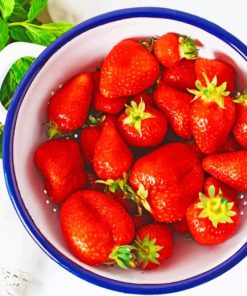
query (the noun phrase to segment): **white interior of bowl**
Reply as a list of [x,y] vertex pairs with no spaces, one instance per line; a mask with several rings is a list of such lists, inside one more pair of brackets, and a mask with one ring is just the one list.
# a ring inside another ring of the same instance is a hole
[[237,251],[246,243],[247,223],[247,214],[242,217],[238,232],[226,242],[220,245],[212,247],[204,247],[195,243],[192,239],[184,236],[176,237],[176,242],[174,254],[168,261],[159,268],[152,271],[124,270],[117,268],[99,267],[95,268],[86,265],[75,259],[68,249],[60,231],[58,211],[54,212],[54,207],[52,203],[47,204],[47,197],[43,192],[43,181],[33,163],[33,154],[38,145],[44,141],[44,124],[46,120],[46,109],[51,91],[57,88],[60,83],[64,82],[74,75],[82,71],[92,71],[96,66],[100,66],[100,62],[110,49],[120,40],[130,37],[143,37],[163,34],[171,31],[188,35],[201,41],[203,46],[200,51],[200,56],[211,57],[219,57],[223,60],[233,64],[237,72],[237,78],[241,89],[246,83],[247,72],[246,61],[232,48],[214,36],[194,26],[171,20],[151,18],[133,18],[114,22],[92,29],[74,39],[56,52],[37,75],[27,93],[24,99],[18,115],[15,132],[13,153],[16,178],[20,192],[28,212],[41,233],[63,254],[86,269],[105,277],[132,283],[169,283],[186,279],[207,271],[223,262]]

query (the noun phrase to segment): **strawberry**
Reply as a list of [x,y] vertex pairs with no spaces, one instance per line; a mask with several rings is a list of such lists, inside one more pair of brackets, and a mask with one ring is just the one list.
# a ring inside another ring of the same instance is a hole
[[247,190],[247,151],[233,151],[235,152],[230,152],[219,154],[210,155],[203,159],[202,165],[205,171],[220,181],[234,189],[241,191]]
[[160,223],[154,222],[144,226],[138,230],[137,235],[136,243],[137,247],[137,255],[139,266],[143,269],[152,269],[156,268],[168,258],[172,255],[174,247],[173,235],[171,231],[167,225]]
[[247,149],[247,90],[245,90],[245,92],[241,95],[237,96],[237,99],[233,102],[237,103],[237,112],[238,116],[233,128],[233,133],[236,139],[241,146],[245,149]]
[[45,188],[48,194],[54,201],[59,203],[63,201],[66,197],[79,189],[85,187],[86,183],[86,176],[84,170],[84,164],[79,145],[76,141],[69,139],[57,139],[48,141],[42,144],[36,149],[34,157],[34,161],[37,167],[45,179]]
[[228,202],[223,196],[221,192],[216,193],[214,186],[211,185],[209,188],[209,197],[201,193],[199,195],[199,200],[195,201],[187,210],[187,214],[186,215],[189,228],[192,235],[195,240],[199,243],[205,245],[213,245],[221,243],[228,239],[236,232],[239,222],[239,214],[237,208],[233,202]]
[[93,103],[94,108],[98,111],[104,112],[110,114],[116,114],[120,112],[124,107],[124,106],[128,99],[127,97],[122,97],[111,99],[112,98],[107,98],[101,94],[99,87],[100,75],[100,71],[98,71],[93,73],[94,88]]
[[223,196],[228,200],[231,201],[235,202],[237,205],[238,199],[238,192],[235,190],[229,187],[223,183],[211,176],[210,176],[206,178],[204,185],[204,191],[206,195],[209,195],[209,187],[213,185],[215,189],[215,193],[219,195],[219,191],[221,191]]
[[96,173],[100,179],[116,179],[122,177],[124,173],[130,169],[132,163],[133,157],[132,153],[126,143],[122,139],[119,133],[115,124],[114,118],[108,118],[103,122],[101,134],[96,144],[94,152],[93,162],[93,166]]
[[201,152],[201,151],[195,141],[193,139],[191,140],[184,142],[193,152],[194,150],[194,152],[201,161],[205,156],[205,154]]
[[131,105],[126,105],[125,112],[121,113],[118,119],[118,124],[119,130],[124,139],[132,146],[141,147],[150,147],[155,146],[162,142],[166,134],[167,130],[167,122],[165,116],[157,109],[147,105],[142,100],[138,105],[135,101],[131,101]]
[[81,149],[83,153],[83,155],[87,163],[92,165],[93,163],[94,152],[96,144],[101,134],[101,129],[102,131],[101,125],[92,125],[82,129],[80,137],[80,141]]
[[237,151],[241,149],[240,145],[238,143],[232,134],[229,134],[229,135],[224,144],[220,147],[221,148],[217,150],[218,153],[229,152]]
[[143,200],[146,196],[146,200],[150,206],[150,211],[154,219],[160,222],[168,222],[168,223],[182,220],[185,215],[186,210],[188,206],[197,196],[203,185],[203,172],[199,160],[195,154],[187,145],[180,143],[171,143],[162,146],[150,153],[138,159],[133,165],[129,179],[132,188],[140,192],[140,188],[142,187],[142,194],[140,194]]
[[154,46],[154,54],[158,60],[162,65],[166,67],[170,67],[174,65],[184,58],[189,59],[193,59],[197,58],[198,53],[198,49],[196,48],[195,41],[186,36],[181,36],[177,34],[173,33],[166,33],[158,38]]
[[205,88],[198,79],[196,83],[198,90],[188,90],[195,95],[194,101],[191,107],[191,128],[196,142],[201,151],[206,154],[210,154],[216,152],[226,140],[235,120],[235,105],[232,99],[228,95],[230,93],[225,91],[226,87],[226,82],[219,86],[217,86],[217,79],[215,76],[210,83],[209,80],[205,74],[205,78],[207,85]]
[[123,40],[113,47],[104,60],[101,71],[100,86],[100,90],[103,95],[108,98],[116,98],[124,96],[128,96],[137,94],[147,89],[154,84],[159,74],[159,67],[158,63],[151,53],[143,46],[138,41],[128,39],[127,40]]
[[187,88],[193,88],[195,84],[196,78],[196,76],[194,68],[194,63],[196,63],[192,60],[189,60],[183,59],[174,65],[168,68],[164,69],[162,76],[162,81],[169,85],[170,86],[182,91],[187,91]]
[[48,109],[48,117],[54,127],[50,131],[49,129],[49,134],[51,137],[59,131],[66,131],[70,132],[79,128],[85,123],[90,104],[92,97],[92,91],[93,87],[92,78],[91,74],[87,73],[82,73],[75,76],[63,85],[51,98],[49,102]]
[[199,80],[203,86],[207,86],[207,81],[205,78],[205,73],[206,75],[211,82],[216,75],[218,83],[220,85],[226,82],[226,90],[232,92],[236,91],[235,90],[235,83],[236,85],[235,76],[235,71],[233,67],[229,64],[220,60],[215,59],[199,58],[195,61],[195,70],[197,78],[197,80]]
[[92,190],[81,190],[70,196],[62,205],[60,215],[60,220],[62,232],[67,243],[73,254],[81,261],[90,265],[97,265],[108,261],[110,253],[115,245],[127,244],[131,242],[135,234],[134,225],[130,216],[121,205],[105,194]]
[[161,82],[158,86],[153,95],[155,103],[160,110],[164,112],[173,131],[179,136],[185,139],[188,139],[192,137],[192,132],[190,126],[190,109],[191,103],[193,96],[187,93],[185,93],[165,84]]

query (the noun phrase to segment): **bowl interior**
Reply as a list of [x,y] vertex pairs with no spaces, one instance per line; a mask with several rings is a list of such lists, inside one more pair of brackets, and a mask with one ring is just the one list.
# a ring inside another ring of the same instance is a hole
[[100,66],[104,56],[117,42],[125,38],[132,37],[140,38],[150,36],[161,35],[167,32],[175,32],[188,35],[199,40],[202,44],[199,55],[211,58],[216,57],[226,61],[234,66],[236,70],[239,87],[242,90],[247,81],[247,71],[246,62],[242,56],[225,42],[197,27],[178,21],[159,18],[145,17],[136,17],[112,22],[89,30],[73,39],[57,51],[46,63],[34,79],[24,98],[17,117],[13,146],[14,171],[19,191],[28,213],[41,234],[58,250],[73,262],[92,272],[108,278],[130,283],[143,283],[147,284],[170,283],[186,279],[207,271],[221,263],[238,251],[246,243],[247,221],[247,215],[242,216],[239,230],[233,237],[223,244],[212,247],[204,247],[197,244],[190,238],[186,236],[175,237],[176,241],[174,255],[164,264],[159,268],[153,271],[122,270],[118,268],[98,267],[91,267],[80,262],[70,253],[61,234],[59,223],[59,209],[47,197],[43,192],[43,181],[33,163],[34,152],[37,147],[44,139],[47,103],[51,95],[51,91],[57,89],[59,84],[65,82],[74,75],[83,71],[93,71],[96,66]]

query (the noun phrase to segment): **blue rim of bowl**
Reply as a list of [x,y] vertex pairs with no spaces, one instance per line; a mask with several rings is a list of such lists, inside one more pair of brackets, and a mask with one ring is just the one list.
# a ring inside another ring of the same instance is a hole
[[69,271],[79,277],[89,282],[105,288],[127,293],[144,294],[160,294],[176,292],[190,288],[204,283],[211,280],[227,271],[247,256],[247,243],[244,244],[235,254],[219,265],[199,275],[177,282],[162,284],[139,284],[122,282],[101,276],[87,270],[72,261],[60,253],[41,233],[27,212],[19,192],[13,164],[13,144],[15,127],[16,121],[21,104],[30,85],[37,74],[50,57],[65,44],[80,34],[93,28],[99,26],[112,22],[128,18],[142,17],[161,18],[169,19],[186,23],[200,28],[221,39],[236,51],[247,61],[247,46],[231,34],[215,24],[197,16],[180,11],[165,8],[153,7],[143,7],[141,8],[129,8],[114,11],[97,16],[83,22],[59,38],[52,44],[37,58],[30,68],[17,89],[10,107],[8,111],[5,127],[3,143],[3,162],[5,179],[11,200],[18,215],[24,226],[31,236],[49,257]]

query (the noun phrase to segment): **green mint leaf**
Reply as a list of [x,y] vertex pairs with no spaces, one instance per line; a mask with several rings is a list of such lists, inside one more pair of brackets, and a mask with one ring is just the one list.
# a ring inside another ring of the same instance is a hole
[[28,0],[27,3],[26,3],[20,0],[16,0],[15,3],[14,9],[12,14],[9,20],[11,22],[19,22],[27,20],[28,16],[28,13],[30,5],[28,4],[29,2]]
[[10,27],[9,26],[10,34],[13,40],[18,41],[32,42],[32,41],[29,37],[27,33],[26,28],[19,26],[12,26],[14,27]]
[[26,34],[33,44],[34,43],[46,46],[53,42],[56,38],[57,37],[53,34],[49,32],[42,30],[41,26],[34,25],[30,24],[28,24],[24,27],[26,27]]
[[9,29],[8,29],[6,21],[1,18],[0,19],[0,50],[2,50],[7,44],[9,40]]
[[21,81],[26,72],[34,60],[34,58],[30,57],[26,57],[18,60],[14,63],[4,79],[2,87],[0,91],[0,100],[3,106],[4,106],[7,110],[11,102],[12,98],[12,97],[17,87]]
[[69,23],[65,23],[61,22],[62,23],[50,23],[41,25],[41,28],[46,31],[53,34],[57,37],[58,37],[70,29],[74,27],[74,25]]
[[15,0],[0,0],[0,11],[2,15],[3,19],[7,20],[11,15],[13,11],[15,3]]
[[4,126],[1,122],[0,125],[0,158],[2,158],[2,142],[3,136]]
[[47,0],[32,0],[30,9],[28,15],[28,21],[31,22],[44,10],[47,5]]

